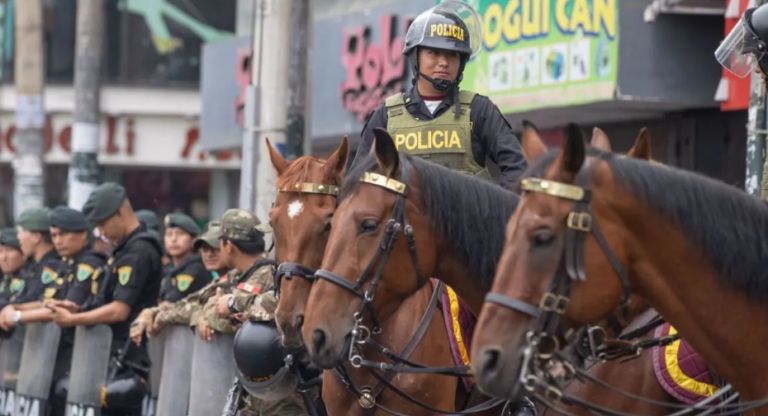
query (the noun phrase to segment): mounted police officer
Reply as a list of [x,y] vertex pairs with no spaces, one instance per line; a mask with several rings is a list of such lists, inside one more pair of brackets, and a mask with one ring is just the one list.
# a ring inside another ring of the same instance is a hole
[[[526,167],[520,144],[509,123],[489,98],[469,91],[459,89],[463,71],[469,59],[479,52],[482,41],[481,22],[476,12],[466,3],[449,0],[422,13],[413,22],[407,32],[403,52],[413,71],[413,87],[409,92],[392,95],[370,116],[363,129],[357,155],[368,155],[373,142],[373,128],[386,128],[394,139],[399,152],[415,155],[454,170],[490,180],[490,175],[486,167],[486,158],[498,165],[502,173],[501,185],[509,189]],[[354,163],[359,163],[360,158],[356,157]]]
[[722,66],[730,72],[739,77],[745,77],[758,67],[763,75],[768,74],[768,58],[766,54],[768,47],[768,6],[763,5],[757,8],[750,8],[746,10],[741,18],[715,52],[715,57]]

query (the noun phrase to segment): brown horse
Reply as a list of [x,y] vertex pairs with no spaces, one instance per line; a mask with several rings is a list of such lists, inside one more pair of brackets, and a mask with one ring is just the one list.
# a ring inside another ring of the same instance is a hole
[[[663,389],[657,380],[653,365],[653,355],[649,349],[633,360],[598,362],[587,369],[589,374],[623,392],[628,392],[653,401],[678,404],[678,402]],[[615,411],[650,416],[661,416],[670,412],[669,408],[645,402],[640,402],[591,382],[582,383],[572,382],[565,387],[565,392],[589,402]],[[631,298],[629,313],[625,319],[619,312],[614,314],[618,321],[618,327],[602,322],[599,326],[604,328],[607,337],[615,338],[624,330],[630,330],[646,324],[656,315],[648,302],[634,294]],[[524,155],[530,164],[549,151],[541,139],[536,128],[530,123],[524,122],[524,129],[520,137]],[[632,148],[626,153],[626,157],[651,161],[650,147],[650,136],[647,128],[642,128]],[[592,147],[608,152],[612,151],[609,137],[600,129],[595,126],[590,143]],[[564,409],[574,414],[586,416],[592,414],[586,408],[578,406],[565,406],[561,404]],[[647,336],[642,339],[651,338]]]
[[[304,317],[304,309],[312,284],[314,269],[320,266],[336,206],[336,198],[348,152],[347,141],[344,137],[339,148],[326,160],[305,156],[289,163],[267,142],[271,161],[278,175],[278,194],[269,215],[279,266],[276,280],[279,288],[279,303],[275,315],[285,345],[296,347],[301,345],[300,331]],[[404,300],[401,306],[382,322],[382,328],[389,336],[379,341],[388,348],[400,354],[414,336],[419,337],[409,358],[418,362],[440,367],[453,366],[453,359],[446,344],[447,337],[441,314],[433,312],[437,305],[432,302],[432,288],[426,287]],[[390,374],[393,385],[405,393],[420,398],[421,403],[448,410],[461,405],[467,398],[462,386],[457,394],[458,383],[455,378],[428,375]],[[323,398],[330,415],[358,415],[362,412],[370,414],[377,410],[359,398],[358,393],[350,390],[332,369],[323,373]],[[345,372],[358,389],[368,388],[378,404],[401,413],[420,414],[432,414],[406,401],[387,389],[363,369],[357,369],[345,363]],[[373,352],[366,350],[366,356],[381,361],[388,361]],[[420,327],[424,327],[421,333],[414,335]],[[429,308],[432,313],[424,315]]]
[[[768,331],[762,330],[768,322],[768,286],[762,276],[768,247],[763,237],[768,231],[768,207],[765,203],[723,183],[692,172],[621,158],[586,148],[582,139],[570,133],[560,152],[547,153],[528,169],[521,184],[524,199],[508,224],[507,239],[492,293],[507,303],[485,303],[480,319],[472,363],[475,376],[482,389],[495,396],[516,397],[521,391],[520,377],[538,372],[536,357],[545,352],[541,343],[556,335],[542,325],[545,319],[575,327],[603,319],[633,292],[648,300],[673,325],[724,379],[729,380],[747,402],[768,397],[768,359],[758,353],[768,341]],[[557,310],[543,311],[536,306],[545,294],[556,300]],[[751,411],[751,415],[768,413],[765,407]],[[525,378],[539,388],[539,379]]]

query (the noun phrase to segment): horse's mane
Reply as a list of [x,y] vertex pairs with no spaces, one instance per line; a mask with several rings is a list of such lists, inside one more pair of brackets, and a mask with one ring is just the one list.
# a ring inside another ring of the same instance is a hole
[[314,163],[321,167],[326,163],[325,159],[309,156],[304,156],[290,162],[285,171],[278,177],[277,184],[278,188],[290,188],[295,186],[295,184],[305,182],[311,182],[309,178],[309,172],[310,168]]
[[[720,280],[729,287],[742,292],[754,301],[768,302],[768,279],[764,278],[765,260],[768,256],[768,206],[765,202],[723,182],[710,178],[698,173],[664,165],[651,164],[636,159],[604,156],[597,154],[609,164],[616,182],[663,217],[680,227],[687,237],[713,265]],[[541,176],[560,152],[556,150],[540,158],[523,176]],[[589,151],[593,155],[601,152]]]
[[[493,281],[497,264],[502,252],[505,239],[506,224],[520,201],[518,196],[498,186],[465,174],[454,172],[441,166],[410,155],[401,154],[400,157],[413,165],[416,171],[421,198],[433,227],[440,233],[446,247],[466,266],[467,270],[477,281],[479,287],[485,290],[489,289]],[[340,193],[340,201],[356,193],[360,186],[360,179],[365,172],[376,172],[378,167],[375,156],[368,154],[348,172]]]

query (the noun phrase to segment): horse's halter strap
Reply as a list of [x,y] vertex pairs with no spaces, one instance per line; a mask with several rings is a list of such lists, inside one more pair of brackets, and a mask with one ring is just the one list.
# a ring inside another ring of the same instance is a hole
[[584,248],[586,236],[591,232],[613,267],[620,279],[623,286],[624,294],[621,302],[622,312],[626,317],[630,293],[630,282],[627,274],[617,257],[610,247],[594,219],[591,207],[591,192],[589,188],[590,171],[588,158],[576,178],[576,186],[537,178],[526,178],[522,180],[521,187],[524,191],[541,193],[573,201],[573,207],[567,218],[567,227],[563,250],[552,281],[537,306],[497,293],[489,293],[484,300],[525,314],[537,318],[533,334],[554,337],[560,325],[560,318],[565,312],[570,301],[571,282],[575,280],[586,281],[586,275],[584,269]]
[[[417,289],[421,288],[425,282],[418,261],[416,250],[416,245],[412,227],[407,219],[406,200],[410,189],[407,184],[409,183],[412,170],[410,163],[404,158],[400,158],[401,170],[401,182],[381,174],[366,172],[359,181],[383,188],[396,194],[396,200],[390,217],[386,224],[384,234],[376,252],[358,279],[353,283],[338,275],[327,270],[318,270],[314,277],[326,280],[349,291],[362,299],[361,309],[355,316],[356,326],[361,326],[363,312],[366,308],[371,312],[374,322],[373,334],[380,332],[380,324],[377,313],[372,306],[374,295],[380,282],[387,261],[393,249],[401,229],[402,229],[407,239],[407,244],[417,276]],[[367,291],[362,288],[368,279],[372,280]]]
[[[315,270],[294,262],[283,262],[279,264],[274,275],[274,286],[276,295],[279,297],[281,284],[282,279],[290,280],[294,277],[299,277],[313,283]],[[339,187],[335,185],[301,182],[303,183],[297,183],[292,187],[285,187],[277,189],[279,193],[289,193],[293,192],[307,194],[328,195],[338,198],[339,192]]]

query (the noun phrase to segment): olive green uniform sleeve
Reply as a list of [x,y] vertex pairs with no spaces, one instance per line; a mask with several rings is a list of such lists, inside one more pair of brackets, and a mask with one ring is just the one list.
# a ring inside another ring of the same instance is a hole
[[235,334],[237,330],[229,318],[219,318],[216,312],[217,302],[208,302],[204,308],[203,315],[204,318],[207,322],[210,328],[217,332],[228,334]]
[[176,302],[170,307],[162,312],[160,319],[165,324],[192,325],[192,318],[196,311],[202,309],[202,303],[206,300],[214,295],[217,287],[221,285],[220,281],[213,281],[201,289]]
[[272,290],[273,285],[272,268],[270,265],[265,265],[252,273],[245,282],[241,283],[234,289],[233,294],[234,298],[233,305],[236,310],[243,312],[251,319],[267,321],[273,319],[277,301]]

